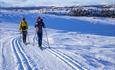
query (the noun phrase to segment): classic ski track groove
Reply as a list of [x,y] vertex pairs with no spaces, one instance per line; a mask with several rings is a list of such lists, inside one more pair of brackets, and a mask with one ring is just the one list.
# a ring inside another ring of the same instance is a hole
[[6,64],[5,60],[6,62],[4,54],[4,48],[2,43],[1,42],[2,52],[2,57],[3,63],[2,61],[3,66],[2,64],[2,70],[4,70],[6,68]]
[[[82,64],[79,63],[77,63],[79,62],[75,60],[70,57],[71,56],[66,55],[63,53],[59,51],[56,51],[52,49],[48,49],[48,51],[60,59],[68,65],[74,70],[90,70],[80,65]],[[47,44],[43,44],[43,45],[48,47],[48,45]]]
[[19,38],[17,41],[20,46],[20,48],[23,52],[23,53],[30,65],[33,69],[31,70],[38,70],[37,65],[38,64],[34,64],[36,63],[29,57],[27,55],[25,52],[25,51],[22,46]]
[[82,69],[80,70],[91,70],[85,67],[76,60],[64,53],[58,50],[53,50],[53,51],[58,53],[59,54],[63,56],[69,60],[73,62],[71,63],[73,63],[79,67],[80,68]]
[[14,38],[12,41],[12,47],[14,55],[14,56],[16,59],[18,66],[18,70],[38,70],[35,66],[35,64],[32,64],[32,62],[28,57],[22,48],[22,45],[19,43],[18,38]]
[[[2,70],[5,70],[6,68],[6,64],[7,66],[6,61],[6,60],[4,52],[4,47],[5,49],[4,45],[7,43],[9,43],[8,40],[3,40],[5,41],[1,42],[1,46],[0,44],[2,51],[2,57],[3,63],[2,61],[3,66],[2,64]],[[11,39],[13,37],[10,37],[6,39]]]

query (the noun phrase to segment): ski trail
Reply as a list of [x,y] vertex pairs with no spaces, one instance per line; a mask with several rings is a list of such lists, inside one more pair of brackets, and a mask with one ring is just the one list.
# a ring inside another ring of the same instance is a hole
[[20,42],[19,43],[20,39],[17,39],[17,44],[21,47],[19,48],[23,55],[26,60],[26,61],[28,64],[29,65],[30,65],[32,69],[37,70],[38,70],[35,63],[34,62],[29,56],[27,56]]
[[[73,59],[69,56],[64,54],[64,53],[57,51],[56,51],[52,49],[48,49],[48,51],[60,59],[68,65],[74,70],[90,70],[82,66],[81,65],[79,62]],[[42,45],[46,46],[48,45],[44,44]]]
[[4,47],[2,45],[2,62],[3,66],[2,64],[2,70],[4,70],[6,67],[5,57],[3,51],[4,51]]
[[2,69],[0,70],[8,70],[6,69],[7,67],[7,61],[5,55],[6,57],[5,50],[6,47],[4,46],[10,42],[11,41],[7,41],[9,40],[13,37],[10,37],[1,42],[1,49],[2,55],[1,53],[2,57]]
[[74,70],[81,70],[79,68],[75,66],[69,61],[60,55],[50,50],[48,50],[48,51],[60,59],[68,65]]
[[64,53],[58,50],[53,50],[52,48],[52,51],[56,52],[61,55],[63,56],[74,63],[74,64],[79,66],[80,67],[84,70],[91,70],[85,67],[80,63],[76,60]]
[[14,38],[11,43],[13,54],[14,52],[14,57],[17,64],[17,66],[18,70],[24,70],[24,68],[22,64],[22,62],[16,49],[16,46],[17,48],[15,41],[16,43],[16,39]]
[[12,41],[12,47],[14,55],[15,58],[18,65],[16,66],[18,66],[18,70],[38,70],[37,67],[36,69],[34,65],[31,65],[31,62],[28,61],[30,61],[29,58],[27,58],[26,54],[24,52],[21,47],[21,46],[18,41],[18,38],[14,38]]
[[4,49],[2,41],[0,44],[1,48],[2,55],[1,53],[2,59],[2,64],[0,68],[3,70],[4,70],[6,66],[5,67],[6,62],[5,62]]

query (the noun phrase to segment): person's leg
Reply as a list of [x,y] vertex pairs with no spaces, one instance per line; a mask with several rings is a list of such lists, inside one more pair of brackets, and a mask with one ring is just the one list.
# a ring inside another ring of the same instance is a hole
[[39,32],[37,32],[37,36],[38,40],[37,38],[38,44],[39,46]]
[[22,32],[23,44],[24,42],[24,31],[22,31]]
[[26,43],[27,31],[24,31],[23,37],[24,43]]
[[39,46],[42,46],[42,32],[40,32],[39,35]]
[[42,43],[42,32],[38,32],[37,34],[38,38],[38,44],[40,48],[41,49],[42,49],[42,45],[41,47]]

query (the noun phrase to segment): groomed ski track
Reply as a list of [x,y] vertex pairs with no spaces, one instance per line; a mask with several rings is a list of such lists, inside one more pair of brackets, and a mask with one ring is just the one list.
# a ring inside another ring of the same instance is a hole
[[[40,70],[42,69],[38,69],[38,66],[37,68],[35,63],[33,63],[34,61],[29,58],[26,54],[23,48],[23,46],[22,46],[20,41],[21,41],[19,37],[15,37],[17,38],[13,38],[11,41],[11,46],[14,56],[15,60],[17,64],[17,65],[16,69],[21,70]],[[72,68],[72,70],[89,70],[89,69],[83,66],[82,67],[82,63],[81,65],[78,61],[75,60],[71,57],[63,53],[58,50],[55,50],[51,48],[52,49],[47,48],[43,50],[44,52],[44,50],[49,52],[53,55],[51,56],[58,57],[59,61],[60,60]],[[47,43],[46,41],[43,45],[43,47],[48,47]]]

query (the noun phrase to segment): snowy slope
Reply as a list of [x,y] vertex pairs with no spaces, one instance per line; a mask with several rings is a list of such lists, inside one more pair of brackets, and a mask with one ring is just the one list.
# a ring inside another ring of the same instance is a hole
[[[15,14],[9,13],[2,13],[0,17],[0,70],[114,70],[115,68],[115,43],[115,33],[114,29],[115,29],[114,21],[113,19],[109,19],[111,21],[106,21],[107,20],[106,18],[100,19],[102,18],[95,19],[90,22],[89,20],[94,18],[80,17],[76,17],[78,18],[73,17],[61,16],[57,16],[38,14],[34,14],[30,13],[26,14],[21,13],[13,13]],[[38,15],[42,16],[48,28],[46,29],[48,34],[48,37],[51,49],[48,48],[48,45],[45,30],[44,28],[43,41],[43,45],[44,49],[43,51],[38,48],[40,47],[37,47],[37,39],[34,39],[35,35],[35,32],[33,26],[35,23],[35,19]],[[19,32],[18,27],[20,20],[22,16],[26,17],[30,26],[29,27],[27,42],[31,44],[25,45],[23,44]],[[93,24],[91,23],[93,22],[97,22],[98,20],[99,25]],[[103,30],[97,30],[98,27]],[[34,40],[35,42],[33,46],[33,44]],[[92,26],[94,27],[89,27]]]

